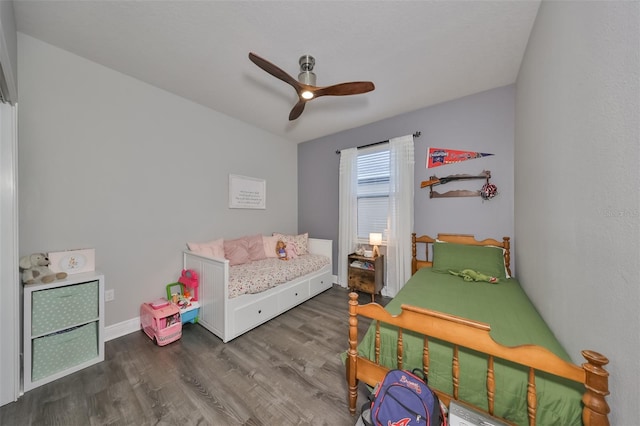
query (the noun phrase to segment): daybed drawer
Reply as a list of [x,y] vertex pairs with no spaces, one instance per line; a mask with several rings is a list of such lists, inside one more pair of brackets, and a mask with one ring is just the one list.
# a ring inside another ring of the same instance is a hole
[[97,322],[93,322],[82,326],[61,332],[37,338],[33,340],[33,354],[32,381],[38,380],[82,363],[98,356],[98,349]]
[[266,299],[258,301],[249,305],[239,308],[235,313],[235,330],[238,332],[242,332],[251,328],[271,318],[278,313],[278,305],[277,294]]
[[279,302],[280,310],[283,311],[295,306],[301,303],[309,298],[309,285],[306,280],[305,282],[294,287],[285,290],[279,293]]
[[50,332],[97,319],[99,315],[98,305],[99,301],[99,291],[98,280],[85,283],[35,291],[32,294],[32,320],[31,335],[35,336],[45,334]]
[[310,295],[314,295],[323,291],[331,287],[332,285],[332,274],[329,272],[325,273],[325,274],[315,277],[310,280]]

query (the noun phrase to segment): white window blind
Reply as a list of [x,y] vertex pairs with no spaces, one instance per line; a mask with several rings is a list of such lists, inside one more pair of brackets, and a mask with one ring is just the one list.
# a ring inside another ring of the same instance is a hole
[[386,232],[388,220],[390,161],[388,143],[369,150],[358,153],[357,166],[358,171],[357,176],[358,180],[357,199],[357,217],[358,238],[368,241],[370,232],[383,233],[383,240],[386,240]]

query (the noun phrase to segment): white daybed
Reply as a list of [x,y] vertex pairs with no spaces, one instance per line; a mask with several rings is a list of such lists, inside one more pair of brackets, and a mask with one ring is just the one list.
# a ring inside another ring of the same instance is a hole
[[332,240],[309,238],[308,245],[309,253],[327,256],[330,260],[329,264],[316,271],[256,294],[245,294],[229,299],[229,261],[225,259],[213,258],[200,255],[188,250],[184,251],[183,262],[184,268],[195,270],[199,276],[199,297],[200,309],[198,323],[223,340],[225,343],[290,309],[326,290],[332,286]]

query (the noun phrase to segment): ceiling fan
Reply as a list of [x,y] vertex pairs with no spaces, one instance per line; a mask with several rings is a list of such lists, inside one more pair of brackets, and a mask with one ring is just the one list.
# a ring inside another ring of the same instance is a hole
[[316,98],[323,96],[340,96],[361,94],[374,90],[376,86],[371,82],[352,82],[342,83],[324,87],[315,86],[316,82],[316,76],[312,71],[315,64],[315,59],[309,55],[304,55],[299,58],[300,72],[297,80],[275,65],[253,53],[249,53],[249,59],[259,67],[268,73],[290,85],[295,89],[299,99],[289,114],[289,120],[292,121],[298,118],[302,113],[307,102]]

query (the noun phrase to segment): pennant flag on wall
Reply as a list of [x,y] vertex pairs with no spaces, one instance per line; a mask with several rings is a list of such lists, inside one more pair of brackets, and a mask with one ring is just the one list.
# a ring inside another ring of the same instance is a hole
[[468,151],[446,149],[440,148],[429,148],[427,154],[427,168],[431,168],[449,164],[457,163],[468,160],[494,155],[490,153],[484,153]]

